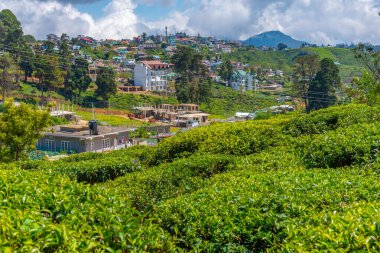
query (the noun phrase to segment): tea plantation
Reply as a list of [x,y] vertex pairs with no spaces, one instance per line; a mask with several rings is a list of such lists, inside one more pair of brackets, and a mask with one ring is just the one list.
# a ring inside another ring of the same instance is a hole
[[370,107],[362,105],[346,105],[313,112],[309,114],[290,114],[269,119],[236,123],[219,123],[185,132],[163,141],[157,147],[135,147],[110,153],[91,153],[75,155],[55,162],[37,161],[0,165],[0,252],[237,252],[308,252],[312,251],[371,252],[380,251],[380,107]]

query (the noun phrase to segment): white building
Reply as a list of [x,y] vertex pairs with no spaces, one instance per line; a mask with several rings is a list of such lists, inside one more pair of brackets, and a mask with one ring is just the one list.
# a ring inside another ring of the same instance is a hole
[[168,84],[167,76],[169,72],[170,66],[169,64],[158,61],[144,61],[136,63],[134,70],[134,86],[142,86],[143,90],[152,91],[166,91]]

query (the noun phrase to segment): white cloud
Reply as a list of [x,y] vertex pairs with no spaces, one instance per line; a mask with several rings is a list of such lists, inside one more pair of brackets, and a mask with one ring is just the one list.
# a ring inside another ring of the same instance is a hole
[[[184,30],[205,35],[215,35],[223,38],[244,39],[262,32],[272,30],[279,30],[298,39],[320,44],[333,44],[341,42],[365,42],[380,43],[380,18],[378,14],[380,7],[378,0],[254,0],[202,0],[198,1],[188,0],[193,2],[195,6],[175,15],[171,18],[155,22],[161,26],[166,22],[183,27],[186,21]],[[154,21],[149,25],[154,26]]]
[[116,39],[125,38],[138,35],[136,26],[138,21],[137,17],[134,13],[134,9],[137,7],[132,1],[128,0],[113,0],[105,7],[104,11],[106,15],[103,17],[95,21],[95,25],[89,33],[93,36],[97,38],[109,38]]
[[0,2],[0,9],[10,9],[17,17],[21,21],[23,28],[25,34],[32,34],[39,38],[45,38],[46,34],[53,32],[58,33],[67,32],[71,34],[82,34],[91,29],[94,25],[94,20],[89,14],[81,13],[69,4],[63,4],[56,2],[42,2],[34,0],[6,0]]
[[[10,8],[22,22],[25,33],[35,34],[39,39],[52,32],[58,34],[65,32],[71,35],[86,34],[101,38],[128,38],[143,32],[163,31],[166,25],[171,32],[178,31],[183,31],[194,34],[213,35],[224,38],[243,39],[255,34],[270,30],[279,30],[296,38],[316,43],[331,44],[339,42],[365,42],[380,43],[379,17],[380,5],[378,0],[238,0],[182,0],[187,9],[178,11],[178,4],[173,0],[112,0],[105,8],[103,17],[95,19],[90,15],[79,11],[71,4],[76,0],[59,0],[60,2],[49,0],[0,0],[0,9]],[[138,17],[135,12],[138,4],[158,5],[172,8],[171,14],[156,21],[145,21],[145,17]],[[78,0],[83,2],[96,0]]]
[[0,9],[10,9],[18,18],[21,22],[23,27],[24,33],[35,35],[38,39],[43,39],[47,34],[52,33],[58,34],[65,33],[74,36],[81,34],[91,35],[97,38],[112,38],[116,39],[132,37],[137,35],[136,25],[137,23],[137,16],[133,13],[136,6],[131,0],[112,0],[104,9],[104,16],[96,20],[90,15],[86,13],[82,13],[70,4],[65,4],[55,1],[19,0],[6,0],[6,2],[0,1]]

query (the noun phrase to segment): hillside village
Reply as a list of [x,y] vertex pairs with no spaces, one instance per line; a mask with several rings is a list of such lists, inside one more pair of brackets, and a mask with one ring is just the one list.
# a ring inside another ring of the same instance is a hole
[[[63,43],[67,44],[74,59],[78,57],[86,59],[89,64],[89,70],[90,76],[95,83],[96,79],[96,70],[100,67],[111,66],[119,73],[126,73],[129,78],[119,78],[120,85],[119,89],[125,91],[157,91],[174,92],[168,85],[168,81],[174,80],[175,73],[170,62],[170,57],[175,54],[177,46],[188,46],[193,48],[199,53],[207,52],[208,56],[202,63],[207,69],[209,77],[216,81],[221,81],[218,71],[222,61],[222,55],[229,54],[247,47],[242,43],[238,41],[232,41],[220,40],[211,37],[189,36],[184,33],[176,33],[178,34],[164,36],[160,35],[152,36],[142,35],[133,39],[117,40],[108,39],[98,41],[90,37],[81,35],[71,39],[65,34],[58,36],[54,34],[48,34],[46,42],[38,42],[32,47],[44,50],[52,51],[58,54]],[[235,61],[231,61],[233,68],[233,74],[229,80],[225,80],[227,86],[239,91],[253,91],[260,85],[255,72],[248,63]],[[269,78],[277,77],[281,78],[284,74],[283,70],[278,70],[266,69],[264,75]],[[280,88],[280,84],[275,82],[268,84],[262,84],[263,87],[270,89]],[[270,50],[276,51],[280,49],[278,47],[270,48],[264,46],[257,49],[265,51]],[[93,53],[97,50],[101,50],[106,57],[99,57]],[[161,72],[155,73],[155,67],[166,70]],[[153,68],[149,65],[155,65]]]
[[[101,152],[123,148],[135,145],[155,145],[160,141],[186,129],[207,125],[213,122],[235,122],[254,118],[261,115],[286,113],[302,108],[302,99],[288,87],[295,73],[279,69],[250,64],[249,62],[232,60],[237,55],[247,52],[258,52],[267,53],[291,51],[295,44],[305,50],[318,49],[318,46],[294,40],[290,37],[278,32],[268,32],[244,41],[223,40],[212,37],[193,36],[180,32],[169,34],[166,29],[166,35],[151,35],[143,34],[132,39],[113,40],[113,39],[97,40],[89,36],[81,35],[71,38],[66,34],[59,35],[49,34],[41,41],[30,40],[25,44],[29,55],[35,55],[37,62],[39,57],[48,62],[57,61],[56,70],[45,77],[46,66],[26,60],[24,86],[16,95],[26,98],[38,98],[41,91],[40,108],[49,103],[55,104],[50,114],[61,119],[65,124],[52,127],[37,143],[37,150],[43,154],[74,153],[93,151]],[[199,80],[208,80],[206,91],[212,86],[214,90],[225,89],[217,92],[242,94],[256,103],[255,106],[245,106],[244,111],[231,109],[220,118],[213,115],[214,110],[207,95],[200,92],[195,99],[193,90],[178,101],[180,90],[178,84],[183,74],[179,73],[175,58],[182,53],[189,57],[200,57],[199,62],[203,74],[197,73]],[[101,77],[106,79],[101,102],[92,98],[89,102],[76,104],[77,110],[90,110],[90,115],[74,110],[73,99],[82,99],[81,94],[88,94],[88,90],[97,93],[93,87],[99,86],[97,81]],[[126,104],[112,101],[112,109],[122,109],[112,117],[110,96],[113,94],[136,96],[156,96],[160,99],[153,103],[144,101]],[[273,41],[273,34],[289,42],[289,47],[283,43],[271,46],[261,44],[267,35]],[[72,91],[77,93],[67,94],[66,83],[67,78],[78,78],[71,85],[75,87],[75,82],[85,82],[83,89],[79,86]],[[62,79],[66,65],[73,65],[74,77],[66,76]],[[64,96],[65,100],[50,97],[56,91]],[[22,94],[24,87],[36,89],[34,93]],[[12,52],[12,47],[2,47],[2,55]],[[267,94],[262,96],[267,102],[256,102],[257,94]],[[50,87],[40,85],[51,77]],[[173,98],[171,103],[166,103],[159,97]],[[111,123],[117,117],[120,122],[124,121],[130,123]],[[98,108],[108,108],[105,112],[98,113]],[[98,121],[97,117],[103,118],[109,115],[106,121]],[[348,48],[348,45],[337,45],[336,48]],[[91,134],[91,126],[96,128],[95,134]],[[145,132],[137,137],[136,131]],[[254,48],[255,39],[260,46]],[[201,104],[200,100],[209,102]],[[106,83],[111,80],[115,83]],[[47,97],[43,96],[45,90]]]

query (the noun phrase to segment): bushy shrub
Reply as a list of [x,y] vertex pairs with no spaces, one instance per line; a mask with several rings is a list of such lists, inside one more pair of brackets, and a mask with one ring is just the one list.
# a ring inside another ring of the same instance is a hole
[[361,124],[353,125],[347,128],[341,128],[335,131],[330,131],[319,136],[309,137],[300,142],[298,149],[306,166],[310,168],[335,168],[368,162],[377,158],[380,146],[380,123],[374,123],[372,124]]
[[65,177],[43,171],[24,171],[15,169],[11,171],[0,171],[0,198],[2,199],[0,207],[0,222],[1,226],[0,237],[0,252],[98,252],[113,251],[128,252],[132,251],[139,252],[163,252],[172,251],[167,235],[158,225],[152,223],[152,219],[148,221],[131,207],[126,199],[110,195],[108,190],[92,187],[74,182]]
[[332,107],[322,110],[318,110],[305,115],[300,115],[285,123],[283,129],[283,133],[294,136],[315,134],[319,134],[342,127],[346,127],[354,124],[363,123],[370,123],[380,121],[380,107],[371,107],[364,105],[355,105],[351,104],[349,105],[336,107]]
[[154,168],[140,172],[129,174],[112,182],[108,182],[105,186],[113,190],[115,194],[120,194],[129,198],[137,209],[146,211],[147,209],[151,209],[153,205],[163,200],[172,198],[183,194],[192,192],[207,185],[209,178],[216,174],[222,173],[234,168],[236,159],[232,156],[220,155],[196,155],[188,158],[180,159],[172,163],[164,164]]

